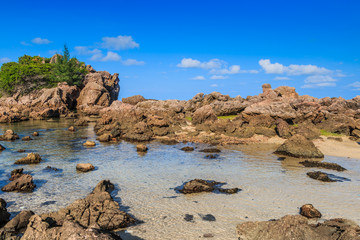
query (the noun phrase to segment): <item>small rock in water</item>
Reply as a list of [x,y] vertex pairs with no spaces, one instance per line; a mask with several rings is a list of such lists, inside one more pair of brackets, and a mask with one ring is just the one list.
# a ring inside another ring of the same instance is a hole
[[180,189],[179,192],[186,194],[204,192],[211,192],[214,190],[214,186],[221,183],[214,181],[210,181],[199,179],[195,179],[188,182],[184,185],[183,189]]
[[45,169],[54,171],[58,171],[59,169],[49,166],[48,165]]
[[206,159],[216,159],[220,156],[217,154],[209,154],[204,157]]
[[137,151],[140,152],[146,152],[148,149],[146,145],[142,144],[138,144],[136,147]]
[[22,138],[22,141],[28,141],[33,140],[30,136],[26,136]]
[[194,217],[194,216],[189,214],[185,214],[184,220],[188,222],[195,222],[193,221]]
[[27,156],[16,161],[15,160],[15,164],[36,164],[41,162],[42,160],[42,159],[39,154],[35,153],[29,153]]
[[222,151],[220,149],[214,148],[210,148],[206,149],[200,150],[200,152],[209,153],[219,153]]
[[6,149],[5,147],[0,144],[0,151],[2,151]]
[[22,153],[27,151],[23,149],[19,149],[17,152]]
[[109,134],[104,134],[98,137],[97,138],[98,141],[103,142],[109,142],[111,139],[111,135]]
[[13,192],[11,191],[20,192],[33,192],[33,191],[36,186],[33,182],[33,179],[31,175],[27,174],[23,174],[18,178],[17,178],[2,188],[2,191],[7,192]]
[[83,172],[86,172],[94,170],[95,168],[92,164],[88,163],[80,163],[76,165],[76,170]]
[[75,132],[76,130],[74,126],[70,126],[68,129],[68,131]]
[[307,204],[303,205],[300,209],[300,214],[308,218],[321,218],[322,214],[315,208],[314,207],[312,204]]
[[339,165],[335,163],[322,162],[316,161],[311,161],[307,160],[299,163],[303,165],[303,166],[308,167],[322,168],[334,170],[339,171],[345,171],[346,169]]
[[96,143],[93,141],[86,141],[83,145],[83,146],[90,147],[96,146]]
[[20,177],[23,173],[23,168],[19,168],[21,169],[15,169],[11,171],[11,176],[9,180],[12,181]]
[[212,214],[208,214],[204,215],[203,214],[199,214],[199,215],[202,219],[204,221],[216,221],[215,215],[214,217]]
[[194,151],[194,147],[193,147],[188,146],[181,148],[181,150],[187,152]]
[[326,182],[335,182],[337,181],[332,179],[327,175],[329,174],[319,171],[316,171],[312,172],[308,172],[307,175],[311,178],[321,181]]
[[39,136],[39,133],[37,132],[35,132],[31,135],[34,136]]
[[51,205],[56,203],[56,201],[46,201],[42,203],[41,202],[40,206],[46,206]]

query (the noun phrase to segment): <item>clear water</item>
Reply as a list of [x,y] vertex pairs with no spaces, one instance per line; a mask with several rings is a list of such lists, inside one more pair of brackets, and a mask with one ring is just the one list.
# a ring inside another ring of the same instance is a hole
[[[7,184],[11,170],[20,167],[12,163],[28,153],[17,153],[20,148],[39,153],[45,161],[36,165],[23,165],[24,170],[32,175],[37,186],[33,193],[8,193],[0,192],[0,196],[8,202],[8,209],[13,215],[22,210],[29,209],[38,214],[56,210],[86,196],[101,179],[110,179],[117,187],[112,196],[121,204],[122,209],[145,223],[130,227],[120,235],[125,239],[198,239],[209,233],[213,235],[213,239],[236,239],[235,225],[246,221],[267,220],[281,217],[288,214],[297,214],[301,205],[311,203],[322,212],[324,218],[344,217],[360,223],[360,160],[326,156],[325,161],[335,162],[350,170],[340,173],[325,169],[326,172],[351,179],[351,181],[324,183],[308,178],[305,173],[311,170],[298,165],[298,160],[288,159],[281,161],[272,152],[275,146],[265,145],[241,146],[223,149],[219,159],[204,159],[205,154],[197,151],[188,153],[179,150],[186,144],[165,145],[155,142],[148,144],[149,152],[143,156],[139,155],[134,144],[125,142],[104,144],[97,142],[96,147],[88,148],[82,145],[86,140],[95,140],[93,126],[81,127],[74,133],[67,131],[72,121],[51,122],[39,121],[30,121],[10,125],[0,124],[0,132],[11,128],[22,137],[38,131],[41,135],[28,142],[18,140],[14,142],[1,142],[7,149],[0,153],[0,186]],[[240,187],[242,191],[234,195],[207,193],[188,195],[178,194],[172,189],[193,178],[199,178],[227,182],[224,187]],[[87,173],[78,173],[75,169],[77,163],[92,163],[97,169]],[[198,214],[212,214],[217,218],[214,222],[203,221]],[[46,166],[57,167],[61,172],[43,171]],[[184,221],[185,214],[194,215],[194,222]],[[199,145],[192,145],[200,149],[209,146]]]

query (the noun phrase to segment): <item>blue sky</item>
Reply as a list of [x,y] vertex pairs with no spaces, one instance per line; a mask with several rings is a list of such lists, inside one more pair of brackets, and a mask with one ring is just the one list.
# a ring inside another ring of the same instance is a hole
[[158,1],[6,1],[1,3],[0,64],[9,61],[16,61],[18,57],[24,54],[50,57],[56,52],[61,52],[64,42],[69,46],[72,55],[98,69],[120,74],[120,98],[140,94],[147,98],[162,99],[189,99],[199,92],[209,93],[215,91],[232,96],[245,96],[259,94],[263,83],[271,83],[273,88],[284,85],[295,87],[301,95],[310,95],[318,97],[343,97],[347,99],[360,95],[360,1],[227,1],[179,1],[175,0]]

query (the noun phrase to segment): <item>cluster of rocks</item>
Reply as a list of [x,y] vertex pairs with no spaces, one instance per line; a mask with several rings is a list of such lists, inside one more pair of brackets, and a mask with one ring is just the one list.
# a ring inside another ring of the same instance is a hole
[[1,188],[2,191],[7,192],[33,192],[36,186],[33,181],[33,177],[29,174],[24,174],[23,172],[23,168],[19,169],[16,169],[11,172],[10,183]]
[[31,211],[22,211],[9,221],[10,215],[7,211],[6,206],[6,202],[0,198],[0,225],[3,226],[0,230],[0,239],[20,239],[19,233],[23,233],[22,240],[40,240],[57,239],[61,240],[70,239],[85,239],[94,240],[96,239],[111,240],[115,239],[120,240],[122,239],[112,231],[120,228],[124,228],[135,223],[135,219],[126,213],[120,210],[119,204],[112,198],[110,194],[115,188],[113,184],[108,180],[104,180],[99,182],[92,192],[88,196],[83,199],[78,200],[66,207],[56,212],[47,213],[39,215],[35,214]]

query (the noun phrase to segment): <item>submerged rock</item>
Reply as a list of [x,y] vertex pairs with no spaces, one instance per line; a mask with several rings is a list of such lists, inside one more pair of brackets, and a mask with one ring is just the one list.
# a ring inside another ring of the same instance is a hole
[[220,149],[214,148],[209,148],[201,150],[198,152],[211,153],[219,153],[222,151]]
[[323,158],[324,154],[314,145],[314,143],[307,139],[303,136],[299,135],[294,135],[283,143],[275,152],[275,154],[281,154],[288,155],[293,157],[302,158]]
[[126,227],[135,222],[133,218],[126,213],[120,210],[119,204],[111,197],[110,193],[114,188],[112,183],[107,180],[103,180],[95,187],[94,191],[85,198],[76,201],[65,208],[60,209],[59,211],[40,215],[42,223],[45,221],[52,224],[50,226],[62,226],[66,223],[66,219],[69,217],[76,221],[83,227],[89,227],[96,224],[103,230],[112,230]]
[[0,152],[6,149],[5,147],[0,144]]
[[15,160],[15,164],[36,164],[41,162],[42,160],[42,159],[39,154],[35,153],[29,153],[27,156],[16,161]]
[[22,174],[21,176],[15,179],[6,185],[7,186],[2,187],[2,191],[7,192],[13,192],[11,191],[20,192],[33,192],[33,191],[36,186],[33,182],[33,178],[31,175],[27,174]]
[[204,214],[199,214],[199,215],[203,221],[216,221],[216,219],[214,215],[210,214],[202,215]]
[[86,141],[83,145],[83,146],[90,147],[96,146],[96,143],[93,141]]
[[179,192],[186,194],[196,193],[203,192],[211,192],[215,190],[214,186],[221,183],[214,181],[210,181],[199,179],[195,179],[188,182],[184,185],[183,189],[180,189]]
[[336,180],[331,179],[328,174],[320,171],[315,171],[313,172],[308,172],[307,175],[311,178],[321,181],[326,182],[336,182]]
[[19,139],[19,137],[16,133],[15,134],[13,130],[8,130],[3,134],[5,135],[0,135],[0,141],[13,141]]
[[92,164],[88,163],[80,163],[76,165],[76,170],[83,172],[86,172],[94,170],[95,168]]
[[345,171],[346,169],[339,165],[335,163],[322,162],[316,161],[311,161],[307,160],[299,163],[303,165],[303,166],[308,167],[322,168],[334,170],[339,171]]
[[191,147],[187,146],[182,148],[181,149],[181,150],[187,152],[194,151],[194,147]]
[[275,240],[290,240],[288,239],[305,240],[313,239],[320,240],[334,240],[338,239],[355,240],[359,240],[360,227],[355,223],[349,220],[338,218],[340,219],[334,219],[328,220],[323,223],[314,224],[310,224],[308,218],[298,215],[294,216],[288,215],[276,220],[269,221],[247,222],[237,225],[237,235],[239,240]]
[[33,140],[30,136],[26,136],[22,138],[22,141],[28,141]]
[[242,190],[238,188],[233,188],[227,189],[223,188],[219,188],[218,190],[223,193],[232,194],[238,193],[238,192]]
[[300,209],[300,213],[301,215],[306,217],[309,218],[321,218],[322,214],[315,208],[314,207],[312,204],[307,204],[303,205]]

